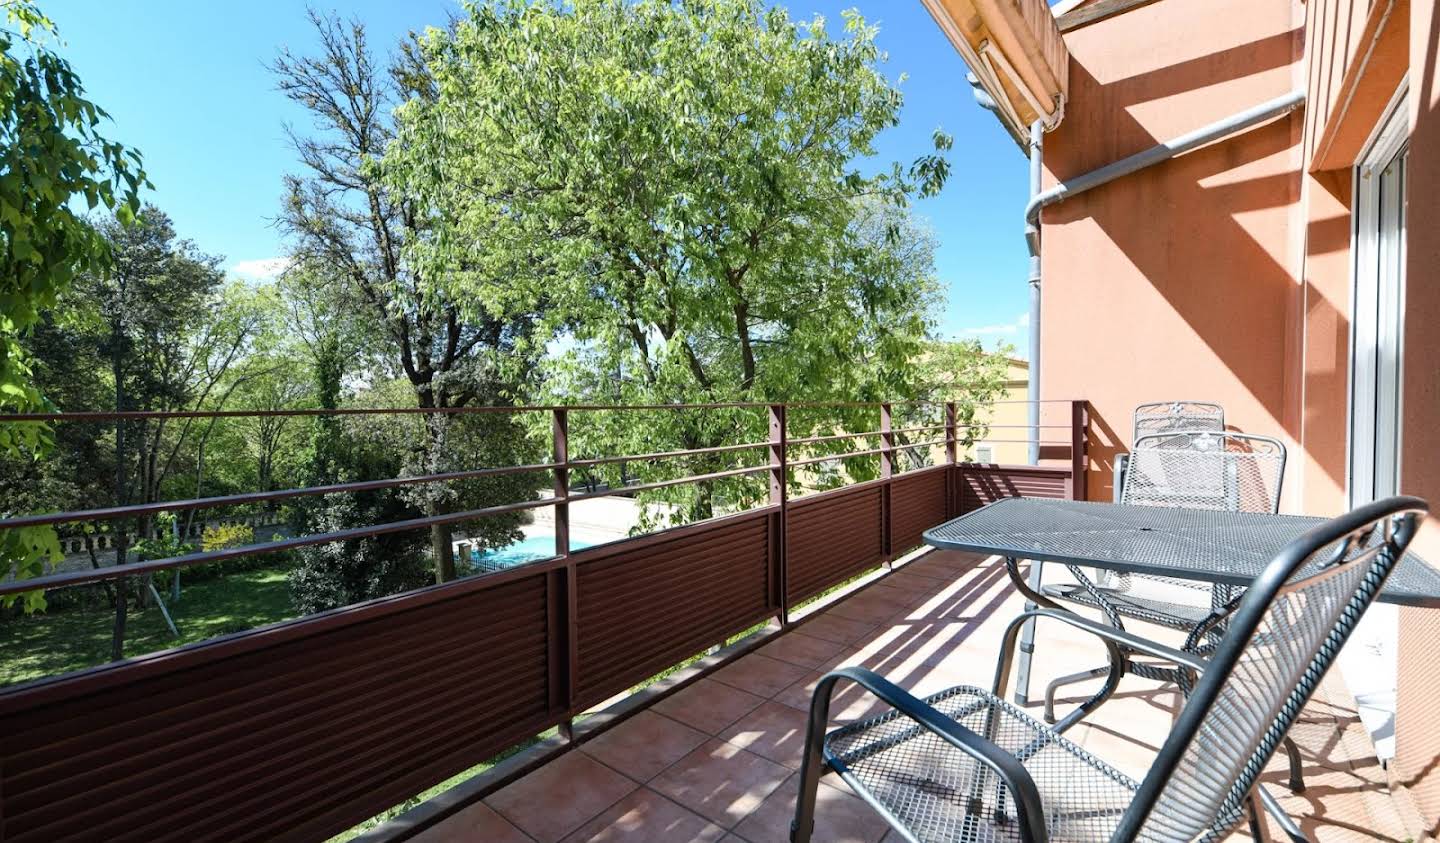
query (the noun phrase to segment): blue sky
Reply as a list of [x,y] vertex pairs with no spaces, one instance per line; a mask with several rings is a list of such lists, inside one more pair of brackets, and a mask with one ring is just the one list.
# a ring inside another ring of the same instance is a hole
[[[222,255],[231,270],[254,271],[286,251],[274,223],[282,193],[282,176],[298,167],[281,128],[288,121],[303,125],[304,117],[277,92],[266,66],[281,45],[307,51],[315,42],[299,0],[97,2],[93,0],[50,0],[42,6],[58,24],[67,54],[95,100],[112,114],[111,136],[141,150],[156,190],[149,198],[172,216],[180,233],[208,252]],[[938,273],[949,291],[941,319],[941,334],[980,336],[988,347],[1000,339],[1026,349],[1026,268],[1021,219],[1027,188],[1026,159],[992,116],[975,105],[964,79],[965,66],[917,0],[783,0],[796,18],[821,12],[838,27],[840,11],[854,6],[880,27],[879,44],[890,53],[889,75],[907,74],[902,124],[879,138],[880,158],[907,162],[928,150],[932,131],[941,126],[955,137],[952,178],[942,195],[917,204],[938,235]],[[408,30],[441,23],[458,5],[452,0],[350,0],[332,7],[367,23],[374,46],[385,49]]]

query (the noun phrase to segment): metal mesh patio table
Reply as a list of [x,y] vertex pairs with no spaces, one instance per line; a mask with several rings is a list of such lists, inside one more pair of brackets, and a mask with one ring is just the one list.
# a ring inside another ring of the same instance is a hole
[[[1148,574],[1247,587],[1282,547],[1326,519],[1307,516],[1166,508],[1035,498],[1004,498],[926,531],[923,538],[930,546],[1006,557],[1008,574],[1031,602],[1056,606],[1037,593],[1043,562],[1055,562],[1126,573]],[[1378,601],[1411,606],[1440,607],[1440,573],[1410,553],[1395,568]],[[1033,629],[1025,631],[1017,671],[1016,700],[1026,703]],[[1019,575],[1017,561],[1032,560],[1029,583]]]

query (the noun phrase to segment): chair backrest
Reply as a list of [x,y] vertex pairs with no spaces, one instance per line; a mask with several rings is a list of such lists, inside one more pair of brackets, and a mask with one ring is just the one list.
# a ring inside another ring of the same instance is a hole
[[1286,458],[1284,443],[1269,437],[1223,432],[1200,432],[1188,431],[1146,435],[1139,438],[1129,456],[1121,489],[1120,502],[1127,504],[1243,512],[1276,512],[1278,508]]
[[1246,801],[1257,778],[1405,550],[1428,507],[1421,499],[1398,497],[1373,503],[1315,527],[1283,549],[1249,588],[1232,617],[1229,627],[1116,831],[1113,840],[1172,841],[1213,840],[1225,835],[1243,819]]
[[1169,401],[1142,404],[1136,407],[1133,414],[1132,444],[1137,442],[1144,435],[1177,431],[1204,430],[1220,432],[1225,430],[1224,411],[1220,404],[1198,401]]

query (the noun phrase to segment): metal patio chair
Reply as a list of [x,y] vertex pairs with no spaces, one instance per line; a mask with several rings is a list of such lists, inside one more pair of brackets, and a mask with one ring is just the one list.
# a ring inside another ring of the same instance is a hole
[[[1223,406],[1212,402],[1182,400],[1146,403],[1137,406],[1132,413],[1132,444],[1137,443],[1144,436],[1162,433],[1190,431],[1205,431],[1222,432],[1226,430]],[[1122,453],[1116,457],[1114,467],[1114,486],[1117,491],[1122,487],[1128,455]]]
[[1218,403],[1195,401],[1167,401],[1142,404],[1135,408],[1132,419],[1132,444],[1143,436],[1159,433],[1204,430],[1223,432],[1225,428],[1224,411]]
[[[833,769],[908,841],[1020,841],[1214,841],[1227,835],[1249,817],[1251,834],[1261,840],[1257,800],[1287,823],[1273,799],[1256,785],[1258,777],[1403,553],[1428,507],[1418,498],[1381,500],[1319,525],[1281,551],[1241,598],[1224,635],[1209,657],[1173,649],[1065,611],[1038,609],[1021,614],[1007,628],[992,690],[958,687],[921,700],[869,670],[849,667],[825,674],[812,697],[792,841],[806,843],[812,838],[818,782],[826,768]],[[1146,776],[1137,782],[1003,699],[1018,633],[1027,620],[1043,616],[1099,636],[1116,661],[1127,651],[1155,656],[1194,670],[1200,676]],[[831,697],[839,680],[855,682],[894,708],[885,714],[827,732]],[[1300,833],[1290,822],[1285,830],[1294,837]]]
[[[1131,454],[1119,500],[1122,504],[1242,512],[1278,512],[1286,457],[1286,447],[1274,438],[1227,432],[1171,432],[1140,436]],[[1144,621],[1190,633],[1183,649],[1203,648],[1212,644],[1224,622],[1224,609],[1236,600],[1241,589],[1176,578],[1131,574],[1094,580],[1078,566],[1066,566],[1077,583],[1044,585],[1041,590],[1045,596],[1098,609],[1112,625],[1123,628],[1122,617]],[[1125,671],[1152,680],[1186,683],[1188,678],[1182,668],[1127,659]],[[1054,679],[1046,688],[1046,721],[1055,722],[1054,701],[1059,687],[1107,675],[1112,668],[1108,665]],[[1296,771],[1295,790],[1304,788]]]

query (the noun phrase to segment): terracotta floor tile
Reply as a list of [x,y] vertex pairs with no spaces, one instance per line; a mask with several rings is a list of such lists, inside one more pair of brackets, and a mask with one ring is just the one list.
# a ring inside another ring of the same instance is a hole
[[712,821],[726,827],[732,827],[760,805],[792,773],[790,769],[720,740],[713,740],[703,745],[652,780],[650,787]]
[[[832,724],[848,722],[875,714],[889,707],[853,682],[839,682],[831,699],[830,716]],[[824,674],[817,671],[790,686],[774,697],[774,701],[808,713],[816,686]]]
[[686,843],[690,841],[717,841],[726,834],[725,830],[648,788],[641,788],[631,793],[602,814],[566,838],[564,843],[673,843]]
[[834,660],[847,649],[845,644],[810,635],[797,630],[781,636],[774,642],[759,649],[758,654],[790,663],[812,670],[819,669]]
[[608,766],[640,782],[645,782],[707,740],[710,735],[650,710],[644,710],[583,744],[581,750],[603,762]]
[[533,843],[532,838],[522,832],[488,806],[482,802],[471,805],[451,817],[411,838],[416,843]]
[[798,769],[803,758],[807,713],[793,707],[772,701],[767,701],[734,724],[720,736],[724,740],[788,767]]
[[907,603],[918,593],[912,588],[898,588],[889,584],[890,577],[886,578],[867,587],[856,597],[863,597],[868,599],[881,600],[903,604]]
[[571,751],[488,797],[485,802],[521,830],[543,843],[558,841],[612,805],[637,787],[636,783],[585,754]]
[[764,697],[771,697],[810,672],[808,668],[755,653],[743,657],[711,674],[715,680],[739,689]]
[[955,575],[943,572],[928,572],[912,571],[908,567],[892,574],[885,578],[884,582],[887,587],[911,596],[933,594],[954,579]]
[[834,614],[855,621],[873,624],[881,624],[908,608],[908,602],[894,601],[862,592],[826,609],[827,613]]
[[764,698],[708,678],[701,678],[691,685],[661,700],[654,705],[655,711],[712,735],[716,735],[764,701]]
[[958,551],[938,550],[916,560],[904,568],[931,573],[936,576],[938,572],[965,574],[987,566],[1003,566],[1003,561],[996,557],[992,557]]
[[[877,843],[889,830],[888,824],[867,804],[857,797],[821,783],[817,792],[813,840],[828,843]],[[735,832],[751,843],[780,843],[788,840],[797,800],[799,773],[791,777],[735,828]]]
[[806,621],[798,629],[807,635],[842,644],[851,644],[865,637],[876,629],[877,624],[858,621],[831,614],[827,611],[812,619]]
[[[1024,605],[997,561],[956,553],[937,553],[900,568],[893,583],[882,583],[820,613],[731,666],[725,675],[704,678],[545,769],[561,768],[538,786],[533,775],[487,800],[505,817],[474,815],[471,824],[500,823],[490,837],[508,843],[516,828],[547,841],[571,833],[575,839],[700,839],[750,843],[786,840],[794,796],[790,781],[801,758],[804,725],[814,687],[826,669],[845,664],[867,666],[920,697],[958,684],[989,688],[1004,627]],[[1271,788],[1317,843],[1358,838],[1403,841],[1406,818],[1388,792],[1386,772],[1380,768],[1342,683],[1332,676],[1306,710],[1296,736],[1302,746],[1309,790],[1296,797],[1279,785]],[[1145,773],[1175,720],[1176,691],[1126,676],[1116,697],[1067,734],[1088,750],[1137,778]],[[1104,648],[1091,637],[1057,623],[1039,625],[1028,709],[1038,718],[1044,686],[1051,678],[1104,662]],[[817,840],[898,841],[837,777],[825,776]],[[837,724],[889,710],[869,693],[848,682],[838,685],[831,720]],[[487,834],[447,825],[433,830],[430,843],[453,843]],[[1063,691],[1062,714],[1100,684],[1095,680]],[[650,777],[650,795],[590,756],[638,778]],[[1283,782],[1284,759],[1268,764],[1265,782]],[[1136,625],[1134,632],[1168,642],[1167,633]],[[596,768],[572,776],[578,758]],[[775,691],[785,674],[798,677]]]

